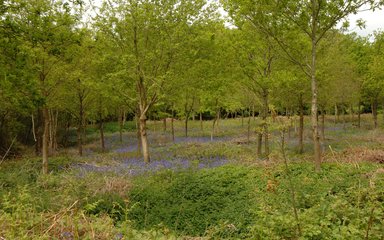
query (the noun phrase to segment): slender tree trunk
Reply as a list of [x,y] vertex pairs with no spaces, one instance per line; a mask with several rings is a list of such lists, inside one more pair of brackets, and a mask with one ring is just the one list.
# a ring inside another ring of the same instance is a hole
[[167,122],[165,117],[163,120],[163,132],[166,133],[167,129]]
[[361,104],[360,99],[357,107],[357,127],[360,128],[361,126]]
[[37,114],[36,129],[36,133],[37,139],[35,146],[35,152],[36,156],[39,156],[41,154],[42,148],[44,128],[43,112],[42,109],[38,109]]
[[136,129],[137,145],[137,155],[140,156],[141,150],[141,140],[140,127],[139,120],[140,122],[139,117],[139,113],[138,111],[140,110],[137,110],[136,117],[135,115],[136,125]]
[[219,133],[220,131],[220,126],[221,114],[221,110],[220,107],[217,113],[216,129],[216,133]]
[[252,105],[252,113],[253,121],[257,120],[256,119],[255,116],[255,107],[256,106]]
[[[36,136],[35,123],[33,112],[31,116],[32,126],[32,130],[33,138],[36,145],[37,140]],[[0,125],[1,126],[3,126],[3,124]]]
[[171,125],[172,139],[173,142],[175,142],[175,137],[174,122],[174,118],[172,113]]
[[188,137],[188,122],[189,116],[187,115],[185,119],[185,137]]
[[340,112],[337,104],[335,104],[336,119],[335,124],[340,122]]
[[[122,137],[123,133],[122,135],[123,131],[124,119],[124,110],[120,109],[119,112],[118,120],[119,124],[119,140],[121,144],[123,141],[123,135]],[[100,122],[101,120],[101,115],[100,117]]]
[[[102,114],[102,108],[101,101],[100,101],[99,118],[99,124],[100,138],[101,148],[102,152],[105,152],[105,147],[104,130],[104,124]],[[121,118],[121,114],[119,117],[120,121],[119,121],[121,126],[122,124],[122,122],[120,116]],[[122,140],[121,141],[122,143]]]
[[263,134],[260,132],[258,132],[257,135],[257,154],[260,158],[262,154],[262,140]]
[[325,139],[325,117],[326,113],[324,109],[322,112],[321,110],[321,116],[322,118],[321,122],[322,120],[321,125],[321,134],[323,142]]
[[42,150],[43,166],[42,170],[43,174],[48,174],[48,147],[49,141],[48,143],[49,133],[49,111],[47,107],[45,105],[43,108],[43,121],[44,127],[42,141]]
[[77,138],[78,150],[79,156],[82,156],[83,154],[83,133],[82,124],[79,124],[77,131]]
[[211,141],[213,141],[213,139],[215,132],[215,127],[218,120],[219,112],[217,112],[215,117],[213,121],[212,129],[211,134]]
[[292,124],[291,115],[287,107],[286,112],[286,113],[288,124],[288,130],[287,128],[288,134],[288,139],[292,138],[291,137],[291,130]]
[[300,105],[299,128],[299,152],[301,155],[304,151],[304,146],[303,142],[304,138],[304,105],[301,99],[300,101]]
[[317,24],[317,17],[315,9],[316,9],[316,1],[312,0],[312,7],[313,11],[312,22],[312,53],[311,76],[311,82],[312,98],[311,115],[312,127],[314,147],[314,154],[315,170],[320,172],[321,168],[322,156],[321,150],[320,139],[318,128],[318,122],[317,118],[318,112],[318,101],[317,103],[318,89],[316,75],[316,54],[317,40],[316,36]]
[[376,129],[378,126],[378,116],[377,118],[378,114],[377,109],[378,105],[378,101],[379,100],[375,99],[374,100],[372,103],[372,112],[374,123],[374,128]]
[[251,116],[248,117],[247,126],[247,144],[250,144],[250,137],[251,123],[250,125],[251,120]]
[[344,106],[343,111],[343,130],[346,130],[346,110]]
[[202,113],[201,111],[199,115],[201,116],[199,116],[200,118],[200,128],[202,132],[203,130],[203,118]]
[[352,103],[350,106],[350,120],[353,125],[354,122],[354,111]]
[[127,110],[123,109],[123,122],[122,123],[124,127],[126,122],[126,116],[127,118],[126,114],[127,116],[126,111]]
[[146,120],[147,120],[145,115],[141,115],[140,120],[140,133],[142,149],[142,152],[145,164],[150,162],[149,150],[147,134],[146,124]]
[[263,97],[264,103],[262,121],[263,119],[263,125],[264,143],[265,156],[268,160],[269,156],[269,132],[267,120],[269,110],[268,95],[267,91],[264,91]]
[[241,122],[243,128],[244,126],[244,110],[242,110],[241,118]]

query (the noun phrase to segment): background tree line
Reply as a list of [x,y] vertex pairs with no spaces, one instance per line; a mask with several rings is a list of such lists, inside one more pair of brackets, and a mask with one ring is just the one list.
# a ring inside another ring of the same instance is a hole
[[[43,172],[48,173],[48,157],[62,147],[67,147],[70,130],[76,129],[78,150],[81,156],[87,125],[98,124],[101,149],[105,149],[103,128],[106,121],[119,121],[121,133],[124,122],[128,119],[136,121],[144,161],[149,163],[150,157],[146,126],[148,119],[163,120],[167,118],[184,120],[187,137],[189,119],[212,119],[211,139],[215,136],[221,118],[259,116],[258,127],[248,131],[258,134],[258,147],[254,153],[269,156],[269,134],[268,123],[271,117],[282,115],[293,118],[298,115],[299,129],[298,143],[301,153],[303,149],[304,115],[311,115],[315,153],[316,167],[320,169],[321,157],[320,141],[325,136],[324,127],[325,115],[333,114],[336,121],[342,121],[339,116],[350,115],[357,128],[361,126],[360,113],[372,113],[373,127],[378,128],[378,112],[384,108],[384,79],[384,34],[377,31],[371,39],[343,32],[335,27],[349,14],[354,13],[363,5],[369,3],[372,8],[378,7],[380,2],[357,0],[331,2],[320,0],[303,1],[300,5],[297,1],[247,1],[225,0],[220,4],[202,0],[117,0],[105,1],[100,8],[95,8],[92,18],[85,20],[84,16],[92,6],[78,0],[51,1],[47,0],[9,0],[0,2],[0,151],[3,156],[14,141],[13,154],[21,150],[22,146],[35,146],[35,153],[43,157]],[[229,13],[230,19],[223,19],[218,8],[223,7]],[[226,21],[231,21],[231,27],[227,27]]]

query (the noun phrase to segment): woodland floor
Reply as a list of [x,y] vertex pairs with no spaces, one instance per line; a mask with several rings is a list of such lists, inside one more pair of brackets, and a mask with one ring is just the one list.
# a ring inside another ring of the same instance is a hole
[[[283,117],[270,124],[270,140],[271,152],[269,160],[256,154],[257,145],[255,131],[259,119],[251,119],[251,131],[249,143],[247,137],[247,119],[220,120],[219,129],[211,141],[212,122],[206,120],[201,131],[199,121],[189,121],[188,137],[184,136],[184,121],[175,121],[175,141],[172,140],[170,122],[164,132],[162,121],[148,122],[151,162],[145,165],[139,155],[136,133],[132,128],[133,123],[127,122],[121,143],[116,122],[106,125],[106,151],[101,153],[97,129],[89,126],[83,157],[78,156],[76,146],[63,149],[50,158],[50,173],[47,177],[40,174],[40,159],[32,156],[3,162],[0,166],[0,239],[226,239],[384,239],[384,129],[373,129],[371,116],[363,116],[362,127],[358,128],[347,119],[335,123],[332,115],[326,119],[325,134],[322,144],[324,155],[323,170],[319,173],[314,172],[312,160],[312,143],[309,122],[305,123],[304,154],[298,154],[297,123],[293,122],[289,133],[285,134],[285,146],[289,168],[285,167],[281,151],[281,129]],[[69,139],[74,144],[75,136]]]

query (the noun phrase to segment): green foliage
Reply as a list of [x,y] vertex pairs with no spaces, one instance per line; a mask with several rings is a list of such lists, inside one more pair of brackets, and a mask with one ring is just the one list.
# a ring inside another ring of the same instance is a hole
[[224,237],[238,236],[244,233],[254,220],[254,216],[248,211],[251,203],[250,196],[252,191],[251,182],[248,182],[249,178],[250,170],[242,167],[228,166],[215,169],[198,171],[189,171],[176,174],[172,174],[165,172],[148,179],[140,179],[130,193],[130,203],[135,205],[128,214],[137,228],[153,228],[159,225],[163,225],[166,227],[183,235],[200,236],[204,235],[209,229],[225,224],[226,228],[215,232],[216,237]]

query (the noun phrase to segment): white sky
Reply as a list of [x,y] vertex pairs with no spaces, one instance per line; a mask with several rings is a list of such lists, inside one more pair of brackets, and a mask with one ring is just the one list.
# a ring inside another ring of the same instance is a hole
[[[369,11],[367,11],[361,12],[356,15],[351,15],[349,18],[350,24],[350,28],[351,32],[355,32],[359,35],[363,36],[367,36],[375,31],[380,30],[380,29],[384,31],[384,10],[376,10],[375,12]],[[366,28],[364,29],[360,29],[355,25],[357,19],[361,19],[365,20],[366,24]]]
[[[360,12],[356,15],[351,15],[349,18],[350,26],[349,30],[351,31],[349,32],[355,32],[359,35],[364,37],[367,36],[375,31],[380,30],[384,31],[384,9],[382,10],[376,10],[375,12],[369,11]],[[366,26],[364,29],[360,29],[356,25],[356,21],[359,19],[363,19],[365,22]],[[100,6],[101,4],[104,0],[89,0],[87,1],[91,1],[96,5]],[[215,1],[217,0],[212,0]]]

